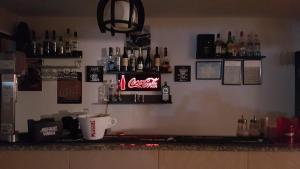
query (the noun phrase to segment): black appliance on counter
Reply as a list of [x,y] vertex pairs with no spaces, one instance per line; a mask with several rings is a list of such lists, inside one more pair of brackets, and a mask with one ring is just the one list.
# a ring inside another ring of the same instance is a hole
[[17,78],[20,74],[24,74],[26,71],[26,65],[25,54],[21,52],[16,52],[16,45],[15,41],[11,37],[0,32],[0,140],[8,142],[16,142],[18,139],[18,133],[15,128],[15,106],[17,101],[18,83],[18,78]]
[[200,34],[198,35],[197,36],[197,50],[196,57],[197,59],[206,58],[211,58],[215,57],[215,44],[214,46],[215,39],[215,35],[213,34]]

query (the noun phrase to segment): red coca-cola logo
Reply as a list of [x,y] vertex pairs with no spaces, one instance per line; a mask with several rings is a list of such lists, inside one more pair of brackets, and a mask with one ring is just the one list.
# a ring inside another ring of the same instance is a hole
[[91,130],[91,137],[95,137],[96,135],[96,129],[95,120],[91,121],[90,120]]
[[158,84],[159,78],[148,78],[144,80],[136,80],[136,78],[131,78],[133,79],[129,80],[128,84],[128,88],[144,88],[142,89],[151,88],[158,88]]

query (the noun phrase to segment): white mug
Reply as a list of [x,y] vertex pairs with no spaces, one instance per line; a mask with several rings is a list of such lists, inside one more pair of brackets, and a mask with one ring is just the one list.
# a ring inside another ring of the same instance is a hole
[[117,120],[116,119],[109,116],[110,115],[96,114],[88,114],[86,115],[82,115],[78,116],[81,130],[83,135],[83,138],[87,140],[98,140],[103,138],[104,136],[105,130],[110,128],[116,125],[117,124]]

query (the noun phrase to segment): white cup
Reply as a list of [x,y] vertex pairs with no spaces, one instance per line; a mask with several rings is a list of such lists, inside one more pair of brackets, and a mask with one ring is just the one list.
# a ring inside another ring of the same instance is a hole
[[82,115],[78,116],[79,121],[81,130],[83,135],[83,138],[87,140],[98,140],[103,138],[104,136],[105,130],[110,128],[116,125],[117,124],[117,120],[116,119],[109,116],[110,115],[96,114],[85,114],[87,115]]

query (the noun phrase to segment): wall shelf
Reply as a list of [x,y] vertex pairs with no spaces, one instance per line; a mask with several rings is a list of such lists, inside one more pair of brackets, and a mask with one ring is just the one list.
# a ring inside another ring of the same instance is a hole
[[[144,95],[144,100],[142,99],[142,95],[138,95],[140,96],[140,100],[136,99],[135,99],[135,95],[123,95],[121,96],[122,100],[120,101],[114,102],[110,101],[107,103],[93,103],[93,105],[108,104],[120,104],[118,105],[127,104],[172,104],[172,96],[170,96],[170,100],[167,102],[162,101],[162,95]],[[136,100],[136,103],[135,101]]]
[[61,56],[53,55],[37,56],[27,56],[27,58],[32,59],[81,59],[83,55],[83,52],[81,51],[73,51],[71,55],[65,55]]
[[208,60],[212,59],[211,60],[215,59],[222,60],[261,60],[267,57],[265,56],[252,56],[238,57],[239,56],[234,57],[222,56],[218,57],[216,56],[214,57],[206,57],[196,59],[198,60]]
[[107,74],[142,74],[140,75],[146,74],[144,75],[151,74],[170,74],[173,72],[157,72],[153,71],[145,72],[132,72],[118,71],[108,71],[104,73]]

